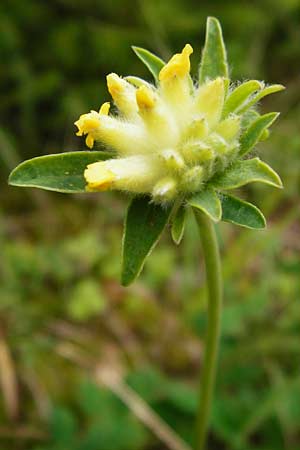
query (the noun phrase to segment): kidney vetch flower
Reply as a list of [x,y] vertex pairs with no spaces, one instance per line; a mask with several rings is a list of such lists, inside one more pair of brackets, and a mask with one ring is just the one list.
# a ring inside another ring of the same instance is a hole
[[[218,77],[194,84],[190,75],[190,56],[193,51],[191,44],[186,44],[181,53],[176,54],[160,69],[156,86],[135,77],[122,78],[114,73],[107,75],[107,86],[119,114],[110,114],[110,103],[104,103],[99,110],[82,115],[75,123],[78,128],[77,136],[86,135],[86,143],[89,148],[93,148],[95,141],[100,141],[114,151],[111,159],[93,163],[87,166],[84,174],[88,191],[100,191],[114,189],[140,194],[150,194],[154,201],[162,203],[180,197],[184,198],[202,190],[210,180],[216,179],[216,175],[223,173],[236,160],[245,154],[243,132],[251,123],[259,117],[255,110],[255,105],[264,95],[284,89],[282,85],[265,86],[263,82],[252,80],[237,86],[231,86],[227,77]],[[271,113],[256,139],[257,141],[267,136],[267,129],[279,114]]]

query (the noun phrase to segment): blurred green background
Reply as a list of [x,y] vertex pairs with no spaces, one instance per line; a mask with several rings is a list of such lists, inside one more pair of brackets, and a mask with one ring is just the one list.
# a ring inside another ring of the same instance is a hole
[[[0,312],[0,448],[4,450],[162,450],[166,448],[157,437],[159,430],[149,430],[120,399],[124,390],[136,401],[146,400],[151,412],[155,412],[190,444],[193,439],[193,426],[197,397],[197,375],[201,369],[205,325],[205,277],[198,236],[192,219],[188,222],[187,232],[179,248],[175,248],[167,234],[151,256],[139,281],[126,290],[119,285],[121,233],[126,199],[113,193],[73,196],[7,187],[8,172],[21,160],[46,153],[84,149],[84,142],[75,136],[74,122],[81,113],[98,108],[102,102],[109,99],[105,84],[105,75],[113,71],[119,74],[150,77],[129,46],[136,45],[148,48],[166,59],[189,41],[193,46],[194,74],[203,42],[207,15],[215,15],[222,21],[233,80],[255,78],[286,85],[288,90],[263,101],[262,110],[282,111],[282,117],[273,128],[270,139],[256,150],[281,174],[285,187],[284,192],[254,185],[243,190],[245,197],[259,205],[268,218],[268,231],[252,232],[223,224],[218,228],[222,252],[225,287],[225,299],[219,372],[213,409],[209,450],[300,450],[300,246],[299,242],[300,120],[300,0],[258,0],[254,1],[190,0],[115,0],[110,2],[99,0],[2,0],[0,6],[0,90],[0,152],[1,170],[0,249]],[[104,387],[95,376],[95,368],[101,374],[108,370],[119,374],[117,396],[112,382]]]

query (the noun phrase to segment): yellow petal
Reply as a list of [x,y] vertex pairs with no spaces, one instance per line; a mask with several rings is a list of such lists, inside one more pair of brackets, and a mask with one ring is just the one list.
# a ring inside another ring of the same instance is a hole
[[107,115],[109,114],[110,106],[110,102],[105,102],[105,104],[104,102],[100,108],[99,113],[101,115]]
[[131,116],[137,113],[137,107],[135,95],[136,88],[125,80],[121,78],[115,73],[112,73],[107,76],[107,83],[108,89],[116,105],[123,115],[127,116]]
[[90,113],[84,114],[80,116],[80,117],[75,123],[78,129],[77,135],[82,136],[80,135],[86,134],[95,130],[99,128],[100,124],[100,114],[95,111],[91,111]]
[[106,78],[107,80],[107,84],[108,90],[111,95],[113,98],[114,99],[124,91],[125,85],[124,87],[124,82],[117,74],[113,73],[109,74]]
[[151,89],[146,86],[141,86],[137,89],[136,93],[136,97],[137,103],[139,107],[141,110],[154,108],[155,102],[155,98],[154,93]]
[[161,70],[159,74],[159,81],[166,81],[171,79],[175,77],[180,77],[180,78],[184,77],[189,73],[190,69],[190,56],[193,52],[193,49],[190,44],[186,44],[184,48],[181,53],[174,55],[169,61]]
[[88,186],[88,190],[102,191],[106,190],[110,188],[115,178],[114,173],[106,167],[106,162],[101,161],[88,165],[84,172],[84,176]]
[[94,138],[90,132],[87,136],[85,141],[87,146],[91,149],[93,148],[94,142]]

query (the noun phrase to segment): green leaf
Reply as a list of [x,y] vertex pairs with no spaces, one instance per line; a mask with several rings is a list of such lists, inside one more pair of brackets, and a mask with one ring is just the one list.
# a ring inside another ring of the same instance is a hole
[[207,79],[214,79],[220,76],[223,77],[228,78],[228,70],[226,50],[223,39],[222,31],[221,26],[219,22],[216,18],[212,17],[208,17],[207,21],[206,30],[206,35],[205,44],[202,55],[199,71],[199,82],[200,84],[204,83]]
[[222,220],[224,221],[233,223],[247,228],[256,229],[264,229],[266,226],[266,222],[264,217],[261,211],[257,207],[250,203],[244,201],[238,198],[229,195],[221,194],[222,212]]
[[66,446],[68,448],[69,446],[73,447],[75,435],[77,430],[77,424],[75,419],[72,413],[67,409],[59,407],[56,407],[52,412],[50,419],[50,435],[52,440],[59,443],[62,447]]
[[171,234],[173,241],[178,245],[181,241],[184,233],[185,225],[186,211],[184,206],[180,206],[176,213],[172,223]]
[[272,125],[279,115],[279,113],[275,112],[270,113],[266,114],[259,117],[254,121],[244,133],[241,137],[240,142],[241,143],[240,150],[240,156],[247,154],[259,141],[263,132]]
[[23,162],[12,171],[9,178],[9,184],[14,186],[25,187],[32,187],[64,193],[82,193],[86,192],[85,188],[86,184],[83,174],[87,165],[102,160],[110,159],[112,155],[108,153],[97,151],[84,151],[80,152],[70,152],[37,157]]
[[160,70],[164,67],[165,63],[164,61],[149,51],[140,47],[132,46],[133,51],[135,52],[138,57],[146,66],[152,74],[155,80],[158,81],[158,77]]
[[214,190],[210,188],[208,188],[203,191],[196,194],[188,200],[189,205],[197,209],[199,209],[210,217],[213,221],[218,222],[221,218],[222,212],[220,199]]
[[243,113],[244,112],[248,109],[250,108],[263,98],[268,95],[284,90],[285,88],[284,86],[279,84],[274,84],[276,85],[271,85],[266,87],[254,96],[245,104],[243,108],[239,109],[239,113]]
[[256,111],[252,109],[251,109],[247,111],[241,116],[241,127],[243,131],[244,131],[251,126],[250,125],[260,117],[262,116]]
[[[252,109],[251,109],[247,111],[241,116],[241,127],[242,129],[246,129],[250,127],[250,125],[260,117],[261,117],[259,113],[256,111]],[[269,136],[270,133],[268,129],[264,129],[259,138],[259,142],[266,140]]]
[[138,88],[141,86],[145,86],[151,88],[152,88],[152,85],[146,81],[141,78],[134,76],[126,76],[125,79],[127,81],[133,85],[134,86]]
[[125,222],[122,253],[122,270],[121,281],[124,286],[127,286],[137,278],[143,267],[145,260],[157,243],[165,227],[169,220],[172,210],[173,205],[163,206],[153,203],[149,197],[135,197],[131,202],[129,206]]
[[262,88],[262,83],[256,80],[250,80],[240,85],[229,94],[225,102],[223,110],[223,117],[226,117],[230,113],[236,112],[241,105],[243,105],[250,95]]
[[228,168],[222,175],[215,177],[211,182],[214,187],[218,189],[234,189],[252,182],[261,182],[275,187],[282,188],[282,183],[280,178],[276,172],[268,165],[258,158],[254,158],[248,160],[238,161]]

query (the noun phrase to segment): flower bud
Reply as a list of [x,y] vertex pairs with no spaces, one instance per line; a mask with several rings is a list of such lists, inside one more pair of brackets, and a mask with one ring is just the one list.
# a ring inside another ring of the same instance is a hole
[[239,137],[240,131],[241,131],[240,122],[240,117],[235,115],[232,115],[224,120],[218,124],[215,130],[218,134],[224,138],[227,142],[231,142]]
[[171,169],[169,170],[179,171],[183,169],[185,164],[184,160],[180,153],[172,149],[167,149],[162,151],[161,155],[164,160],[165,160],[167,168]]
[[187,126],[185,131],[183,135],[183,140],[192,139],[201,139],[205,137],[209,132],[208,124],[205,118],[206,117],[201,116],[203,117],[194,118],[188,126]]
[[176,180],[170,177],[169,178],[165,178],[161,180],[155,185],[153,190],[152,193],[154,200],[161,202],[172,200],[176,195],[177,191],[176,186]]
[[115,73],[112,73],[107,76],[107,83],[108,89],[116,105],[120,111],[124,116],[131,116],[137,113],[137,107],[135,95],[135,88],[129,83],[125,80],[121,78]]
[[184,174],[182,178],[181,185],[184,191],[193,192],[198,191],[200,188],[203,182],[204,178],[204,171],[202,166],[195,166],[192,168],[187,170]]
[[222,110],[224,103],[224,97],[225,93],[224,84],[224,80],[219,77],[203,85],[199,86],[195,101],[195,112],[198,114],[202,114],[206,119],[210,128],[210,129],[214,128],[220,119],[222,114]]
[[212,149],[212,147],[202,141],[190,141],[185,144],[182,148],[182,154],[187,164],[200,163],[206,162],[212,160],[214,157],[214,152]]

